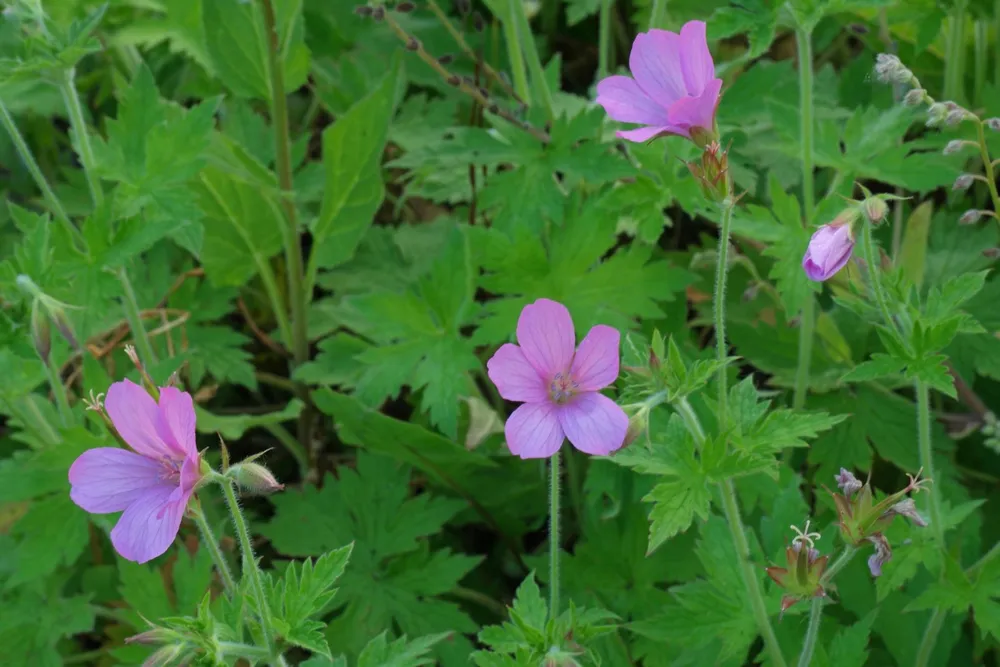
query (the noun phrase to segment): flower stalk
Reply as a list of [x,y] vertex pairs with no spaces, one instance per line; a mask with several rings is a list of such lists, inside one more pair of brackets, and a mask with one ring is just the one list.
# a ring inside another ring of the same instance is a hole
[[202,537],[204,546],[208,549],[214,564],[221,578],[227,596],[232,596],[236,588],[236,584],[227,561],[208,523],[204,511],[194,502],[189,510],[191,516],[198,527]]
[[[825,603],[825,597],[815,597],[811,603],[809,623],[797,667],[807,667],[811,664],[822,616],[822,609]],[[823,586],[829,584],[840,570],[848,564],[858,550],[853,545],[847,544],[839,557],[826,571],[820,581]]]
[[560,551],[560,453],[557,451],[550,459],[550,504],[549,513],[550,517],[549,556],[549,591],[550,595],[549,604],[549,612],[551,620],[557,618],[559,614],[560,594],[560,566],[559,561]]
[[[803,212],[804,221],[807,226],[811,224],[814,213],[815,201],[813,171],[813,81],[811,31],[801,26],[796,31],[800,95],[800,113],[801,123],[800,138],[801,148]],[[804,407],[808,391],[815,322],[815,297],[810,291],[804,300],[800,318],[797,365],[794,381],[792,406],[797,409]]]

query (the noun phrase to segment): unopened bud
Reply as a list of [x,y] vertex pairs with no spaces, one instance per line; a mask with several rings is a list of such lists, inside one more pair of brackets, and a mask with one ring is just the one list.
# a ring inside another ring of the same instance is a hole
[[866,216],[873,224],[877,225],[885,218],[888,213],[889,208],[886,202],[877,197],[870,197],[865,199],[862,205],[863,210]]
[[643,434],[648,428],[648,414],[644,409],[632,416],[629,420],[623,446],[625,447],[631,444]]
[[951,155],[957,153],[963,149],[965,142],[961,140],[952,140],[946,145],[942,152],[945,155]]
[[177,633],[160,627],[155,627],[147,631],[125,638],[125,644],[160,645],[176,641],[177,637]]
[[373,9],[368,6],[359,6],[354,9],[356,15],[363,17],[370,17],[373,13]]
[[972,184],[974,180],[973,176],[969,174],[961,174],[954,182],[952,188],[953,191],[963,191],[968,189]]
[[485,21],[482,15],[478,11],[473,14],[473,26],[476,31],[480,33],[484,31],[485,27]]
[[945,104],[940,102],[934,102],[928,109],[928,119],[925,124],[929,127],[934,127],[942,123],[947,115],[949,110]]
[[32,304],[31,319],[31,334],[32,342],[37,354],[43,363],[48,364],[51,351],[51,335],[49,322],[37,298]]
[[959,224],[964,225],[969,225],[974,224],[979,221],[984,214],[984,212],[980,210],[971,209],[963,213],[959,220]]
[[924,101],[926,93],[925,89],[915,88],[907,92],[903,99],[903,102],[905,106],[913,107],[921,105]]
[[421,45],[420,41],[415,38],[411,36],[408,40],[406,44],[406,49],[410,51],[416,51],[420,50]]
[[982,251],[983,256],[989,259],[996,259],[1000,258],[1000,248],[994,247]]
[[270,493],[282,490],[285,486],[278,482],[272,473],[265,467],[257,463],[244,461],[230,467],[226,473],[231,478],[243,489],[257,493]]
[[447,65],[454,61],[454,54],[445,54],[437,58],[438,62],[442,65]]
[[403,13],[409,13],[415,9],[415,5],[411,2],[401,2],[395,6],[395,11]]
[[455,0],[454,4],[457,12],[463,16],[467,15],[471,10],[471,5],[470,0]]
[[143,662],[141,667],[166,667],[174,663],[175,659],[180,655],[181,651],[180,646],[164,646],[151,655]]
[[760,289],[759,283],[753,282],[745,289],[742,295],[742,301],[745,303],[755,300],[759,293]]
[[956,126],[968,118],[969,114],[965,109],[957,108],[947,113],[944,121],[947,126]]
[[447,82],[450,86],[457,87],[461,85],[461,78],[457,75],[452,75],[448,77]]
[[996,117],[991,118],[987,119],[983,122],[988,128],[994,131],[1000,131],[1000,118]]
[[373,8],[372,13],[372,18],[376,21],[381,22],[385,17],[385,9],[380,6]]

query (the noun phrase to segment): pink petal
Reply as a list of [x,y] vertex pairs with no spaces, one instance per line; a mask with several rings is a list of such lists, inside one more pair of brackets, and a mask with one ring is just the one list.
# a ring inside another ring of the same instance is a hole
[[603,388],[614,382],[619,374],[619,356],[620,334],[617,329],[604,325],[597,325],[590,330],[577,349],[571,368],[571,375],[581,391],[595,391]]
[[181,466],[179,483],[182,493],[190,493],[202,478],[200,455],[196,452],[186,458]]
[[497,388],[501,396],[506,400],[524,402],[545,402],[548,398],[548,389],[545,381],[531,365],[520,348],[512,344],[504,344],[490,359],[487,364],[488,376]]
[[704,90],[706,85],[715,78],[714,64],[708,46],[706,36],[706,24],[701,21],[689,21],[680,30],[681,68],[687,93],[692,96],[700,96]]
[[69,481],[72,486],[69,497],[84,510],[96,514],[103,514],[123,511],[149,488],[162,483],[163,466],[158,462],[127,450],[115,448],[95,448],[87,451],[80,455],[69,469]]
[[630,141],[638,143],[643,143],[661,134],[674,134],[687,138],[689,135],[686,129],[677,128],[673,126],[665,126],[661,127],[651,126],[625,131],[619,131],[615,133],[617,137]]
[[125,510],[111,534],[112,543],[119,554],[128,560],[140,563],[144,563],[163,554],[169,547],[176,537],[190,494],[179,493],[177,485],[163,484],[149,488]]
[[624,411],[612,400],[596,392],[592,392],[579,395],[558,410],[558,418],[563,431],[574,447],[581,451],[593,455],[606,455],[622,447],[628,426],[628,418]]
[[508,419],[505,425],[505,436],[511,453],[523,459],[544,458],[552,456],[559,448],[564,440],[564,436],[557,413],[557,407],[551,403],[526,403],[516,409]]
[[714,119],[722,83],[722,79],[714,79],[708,83],[700,96],[683,98],[674,103],[669,109],[670,123],[687,128],[699,127],[709,130],[713,130],[715,123]]
[[629,62],[630,71],[640,87],[653,101],[665,108],[688,94],[682,69],[681,38],[675,33],[655,29],[637,35],[631,50]]
[[597,88],[598,95],[596,102],[603,107],[608,115],[616,121],[661,126],[668,123],[667,109],[653,101],[639,86],[634,79],[623,76],[611,76],[599,82]]
[[572,320],[569,312],[564,305],[548,299],[540,299],[522,309],[516,330],[521,349],[527,360],[540,376],[548,380],[557,374],[568,371],[575,349],[575,334]]
[[160,392],[159,408],[160,418],[157,422],[157,429],[163,441],[181,458],[185,457],[196,452],[195,428],[196,416],[191,395],[174,387],[161,387]]
[[105,408],[115,427],[124,440],[139,454],[156,459],[175,458],[175,455],[159,435],[157,425],[160,419],[160,410],[153,398],[140,386],[126,379],[112,384],[107,393]]

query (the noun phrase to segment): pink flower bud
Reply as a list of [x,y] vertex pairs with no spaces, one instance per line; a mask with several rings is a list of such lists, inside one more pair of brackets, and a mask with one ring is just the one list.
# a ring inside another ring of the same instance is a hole
[[948,107],[943,103],[939,102],[935,102],[928,108],[928,119],[926,123],[927,127],[934,127],[943,122],[949,111]]
[[42,311],[38,300],[36,299],[32,306],[30,324],[32,341],[35,348],[36,352],[43,363],[48,364],[49,358],[51,351],[51,341],[50,324],[48,319]]
[[888,212],[889,208],[885,201],[877,197],[869,197],[862,202],[862,207],[866,216],[873,224],[877,225],[884,219]]
[[836,221],[818,229],[811,238],[802,263],[808,278],[815,281],[825,281],[841,270],[850,259],[854,245],[854,240],[849,221]]
[[904,105],[911,107],[917,106],[923,103],[927,92],[923,89],[918,88],[916,89],[912,89],[905,94],[903,101]]
[[985,125],[990,129],[994,131],[1000,131],[1000,118],[996,117],[992,117],[984,121]]
[[959,224],[964,225],[969,225],[974,224],[979,221],[984,214],[982,210],[971,209],[963,213],[959,220]]
[[947,126],[955,126],[967,119],[971,115],[965,109],[957,108],[947,113],[944,121]]
[[956,153],[962,150],[964,143],[962,140],[953,140],[948,142],[948,143],[942,151],[944,155],[951,155]]
[[972,184],[974,180],[973,176],[970,174],[962,174],[954,181],[952,189],[954,191],[963,191],[968,189]]
[[235,481],[243,489],[257,493],[269,493],[282,490],[285,486],[278,482],[272,473],[265,467],[256,463],[243,461],[230,467],[226,474]]

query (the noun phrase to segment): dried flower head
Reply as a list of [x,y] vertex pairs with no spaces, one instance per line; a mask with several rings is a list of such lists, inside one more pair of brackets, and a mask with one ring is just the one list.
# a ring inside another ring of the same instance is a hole
[[845,497],[849,498],[861,489],[863,485],[853,473],[842,467],[839,473],[836,477],[837,484]]

